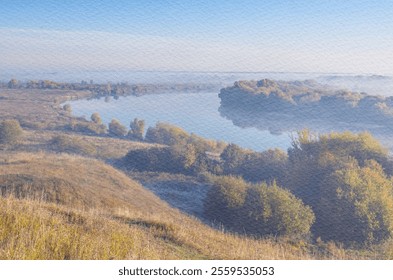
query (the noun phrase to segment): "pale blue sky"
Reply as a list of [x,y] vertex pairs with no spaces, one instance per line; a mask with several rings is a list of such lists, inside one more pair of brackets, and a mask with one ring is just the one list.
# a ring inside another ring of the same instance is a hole
[[74,68],[97,69],[215,71],[289,71],[312,72],[343,72],[393,74],[393,1],[208,1],[26,1],[10,0],[1,2],[0,15],[0,54],[1,68],[56,69]]

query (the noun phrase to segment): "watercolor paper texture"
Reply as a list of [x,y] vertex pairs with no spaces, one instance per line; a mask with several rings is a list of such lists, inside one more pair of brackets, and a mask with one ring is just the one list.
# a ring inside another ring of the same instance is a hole
[[391,259],[393,250],[393,51],[393,6],[387,1],[52,1],[17,1],[1,2],[0,10],[0,259],[257,259]]

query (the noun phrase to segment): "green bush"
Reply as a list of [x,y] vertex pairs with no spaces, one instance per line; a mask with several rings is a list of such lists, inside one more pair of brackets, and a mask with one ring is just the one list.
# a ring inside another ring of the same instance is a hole
[[312,230],[315,236],[327,241],[338,241],[346,244],[357,243],[377,242],[387,238],[392,234],[393,210],[389,205],[393,205],[393,198],[392,194],[393,186],[391,181],[386,173],[390,173],[391,167],[391,162],[388,157],[387,151],[369,133],[354,134],[349,132],[328,134],[319,136],[313,135],[308,131],[302,131],[294,141],[293,145],[289,152],[289,175],[286,185],[290,189],[307,204],[311,206],[317,218]]
[[263,181],[272,182],[275,180],[281,183],[286,178],[288,157],[284,151],[277,149],[272,149],[262,152],[256,152],[244,149],[234,144],[228,144],[219,157],[222,159],[222,167],[225,175],[238,175],[251,182],[259,182]]
[[156,143],[167,145],[179,145],[192,144],[199,150],[214,152],[221,152],[226,146],[225,142],[220,142],[203,138],[192,133],[190,134],[181,128],[170,124],[158,122],[155,127],[149,127],[146,133],[145,139],[147,142]]
[[260,236],[268,235],[305,236],[309,234],[311,226],[316,219],[310,207],[304,205],[302,201],[294,196],[290,192],[279,187],[274,182],[271,186],[264,183],[256,184],[247,183],[239,177],[227,176],[222,177],[213,177],[212,182],[212,187],[208,194],[205,204],[205,213],[208,218],[221,223],[228,228],[237,232]]
[[[337,240],[345,243],[355,241],[365,243],[373,243],[383,241],[393,237],[393,185],[392,180],[385,175],[381,166],[375,160],[365,161],[365,167],[356,166],[342,170],[337,170],[332,177],[331,187],[334,186],[336,193],[327,203],[331,204],[329,208],[333,210],[330,214],[329,221],[332,227],[327,231],[331,239]],[[351,221],[350,225],[347,221]]]
[[149,127],[146,133],[146,137],[145,138],[147,142],[163,144],[168,145],[173,145],[181,143],[185,143],[190,136],[187,132],[180,128],[173,125],[158,122],[155,127]]
[[168,172],[169,173],[178,173],[190,175],[191,174],[196,174],[200,172],[205,171],[209,168],[209,160],[204,153],[199,152],[193,144],[187,144],[185,145],[175,145],[167,147],[157,148],[156,147],[148,149],[134,150],[129,151],[125,157],[125,163],[128,169],[142,171]]

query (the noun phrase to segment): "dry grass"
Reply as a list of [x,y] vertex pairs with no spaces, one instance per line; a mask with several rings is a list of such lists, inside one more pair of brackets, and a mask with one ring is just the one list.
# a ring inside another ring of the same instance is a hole
[[145,149],[153,147],[158,147],[163,145],[132,141],[125,139],[121,139],[103,136],[90,136],[77,133],[45,130],[26,130],[24,132],[23,137],[18,145],[8,148],[15,151],[36,152],[43,152],[48,151],[53,152],[55,151],[51,145],[52,138],[62,135],[65,135],[70,138],[76,143],[85,143],[85,144],[95,148],[96,152],[94,156],[101,159],[117,159],[125,156],[130,150],[141,149]]
[[[51,154],[43,153],[4,153],[0,155],[0,177],[2,181],[14,181],[15,185],[14,189],[21,192],[25,191],[28,193],[14,193],[15,196],[32,197],[40,197],[47,198],[51,201],[72,207],[82,208],[101,208],[112,211],[119,209],[139,210],[147,213],[161,211],[165,206],[168,211],[168,206],[127,176],[108,165],[98,160],[90,159],[74,155],[62,154]],[[25,181],[25,185],[18,184],[17,177],[21,182],[25,177],[30,179]],[[58,198],[54,201],[49,199],[54,197]],[[6,178],[12,175],[9,179]]]
[[33,201],[0,198],[0,259],[144,259],[173,258],[180,257],[166,246],[165,242],[154,237],[154,233],[148,228],[129,226],[111,219],[92,213],[77,211],[55,205]]
[[0,259],[183,259],[319,259],[323,258],[340,259],[371,257],[367,255],[361,256],[357,253],[349,253],[333,244],[316,247],[301,241],[263,239],[257,240],[249,237],[239,236],[214,229],[172,208],[121,172],[97,160],[63,154],[59,155],[44,153],[2,153],[0,157],[0,189],[5,198],[0,198]]
[[70,122],[70,116],[64,114],[60,108],[60,103],[68,100],[88,97],[92,94],[88,91],[53,90],[27,89],[0,89],[0,119],[18,119],[22,125],[29,126],[55,127],[61,125],[63,125]]
[[0,198],[0,259],[275,259],[352,258],[333,245],[325,255],[311,253],[303,244],[284,241],[279,242],[271,240],[255,240],[251,238],[240,237],[214,230],[188,217],[183,216],[174,220],[170,219],[164,214],[159,214],[155,217],[145,218],[131,212],[108,215],[93,210],[87,211],[74,210],[67,207],[30,200],[18,200],[10,198]]

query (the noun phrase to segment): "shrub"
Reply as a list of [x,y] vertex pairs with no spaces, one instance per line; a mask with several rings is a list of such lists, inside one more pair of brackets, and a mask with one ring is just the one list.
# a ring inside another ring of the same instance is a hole
[[205,213],[208,218],[219,222],[230,229],[242,233],[250,234],[258,236],[271,235],[304,236],[308,234],[315,219],[315,217],[310,207],[304,205],[302,201],[294,196],[290,192],[279,187],[274,183],[270,186],[265,183],[258,184],[258,185],[247,183],[239,177],[227,176],[221,177],[213,177],[212,182],[213,186],[209,192],[205,204]]
[[72,153],[76,154],[89,155],[95,155],[96,153],[96,148],[92,145],[86,142],[81,141],[81,139],[75,137],[71,137],[66,135],[61,135],[53,137],[51,141],[52,149],[58,152]]
[[185,143],[190,136],[187,132],[180,128],[173,125],[158,122],[155,127],[149,127],[146,133],[146,141],[156,143],[168,145],[172,145],[181,143]]
[[[384,173],[382,167],[375,160],[365,161],[365,166],[361,167],[357,166],[343,170],[336,171],[332,176],[332,182],[328,186],[335,190],[335,195],[329,199],[330,207],[329,219],[330,229],[326,232],[329,234],[328,239],[334,239],[346,243],[354,241],[365,243],[374,243],[386,240],[393,236],[393,183]],[[324,215],[323,218],[329,218]],[[351,221],[350,225],[347,221]]]
[[91,120],[95,123],[99,125],[103,124],[102,123],[102,120],[99,114],[99,113],[96,112],[91,115]]
[[126,135],[127,134],[127,130],[126,127],[121,124],[118,120],[114,119],[112,119],[112,120],[109,124],[108,129],[109,127],[109,133],[113,135],[118,137],[122,137]]
[[0,123],[0,144],[15,144],[20,140],[23,133],[23,131],[18,121],[16,120],[6,120],[1,122]]
[[94,122],[81,121],[77,121],[73,120],[71,123],[70,127],[72,131],[79,132],[81,132],[85,134],[103,134],[107,133],[107,129],[105,125],[103,124],[98,124]]
[[145,121],[143,120],[138,120],[136,117],[130,124],[130,130],[128,133],[128,137],[133,140],[143,140],[144,133],[145,127]]
[[333,133],[317,136],[313,135],[308,131],[302,131],[294,141],[293,146],[289,151],[289,176],[287,186],[291,190],[307,204],[311,206],[317,218],[312,230],[315,236],[327,241],[337,241],[347,244],[376,242],[388,238],[393,232],[393,207],[388,206],[393,204],[392,183],[385,172],[390,172],[391,163],[388,158],[387,151],[369,133],[354,134],[349,132],[339,133]]
[[179,145],[192,144],[199,150],[215,152],[222,152],[226,145],[224,142],[220,142],[203,138],[192,133],[190,134],[181,128],[170,124],[158,122],[155,127],[149,127],[146,133],[145,139],[147,142],[163,144],[168,145]]

